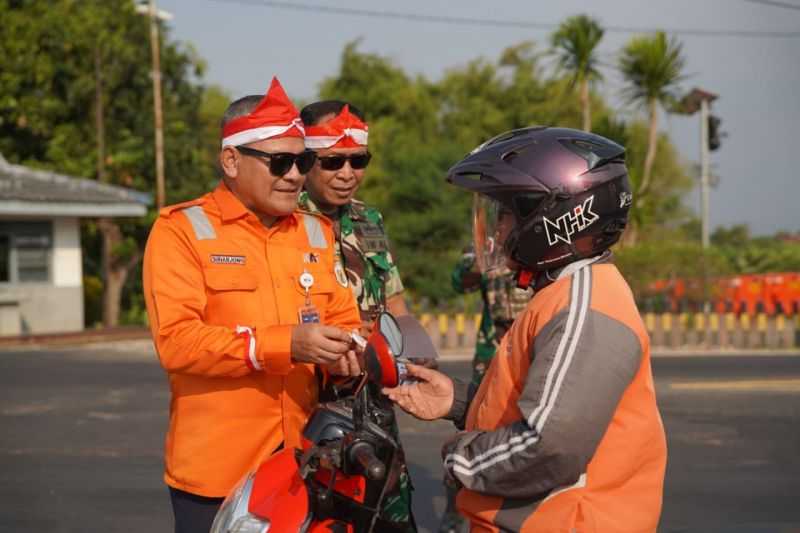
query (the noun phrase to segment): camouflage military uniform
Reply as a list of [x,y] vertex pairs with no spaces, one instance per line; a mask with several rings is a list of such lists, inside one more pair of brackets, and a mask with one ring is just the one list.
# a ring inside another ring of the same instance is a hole
[[480,282],[473,287],[464,287],[464,277],[474,268],[474,254],[466,253],[452,273],[452,282],[455,290],[462,293],[480,289],[483,303],[481,318],[472,365],[473,369],[473,383],[479,384],[502,338],[510,327],[516,315],[524,309],[532,296],[532,291],[517,288],[513,273],[507,268],[495,269],[481,276]]
[[[384,310],[387,299],[402,292],[404,288],[397,268],[394,264],[383,225],[382,216],[378,210],[354,199],[350,204],[340,208],[338,213],[332,216],[336,238],[336,255],[337,259],[336,276],[340,284],[351,286],[360,308],[362,321],[371,323],[380,311]],[[300,194],[299,208],[314,213],[321,213],[317,207],[309,197],[307,191]]]
[[[386,300],[403,292],[404,288],[397,268],[393,261],[380,212],[376,209],[353,199],[349,204],[340,207],[335,215],[323,214],[333,220],[336,238],[335,251],[337,260],[335,268],[336,277],[340,284],[351,287],[358,303],[362,322],[371,323],[386,306]],[[402,459],[402,469],[399,481],[399,489],[387,495],[381,514],[384,519],[401,524],[408,523],[406,531],[416,531],[411,511],[411,485],[404,459]],[[305,190],[300,196],[299,209],[318,214],[322,213]],[[394,436],[398,438],[398,429],[395,422]],[[379,400],[385,398],[379,394]]]

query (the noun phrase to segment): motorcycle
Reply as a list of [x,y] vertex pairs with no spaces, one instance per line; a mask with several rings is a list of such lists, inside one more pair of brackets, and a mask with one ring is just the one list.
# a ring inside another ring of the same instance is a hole
[[387,313],[380,313],[372,332],[366,340],[353,333],[354,340],[362,347],[362,376],[345,387],[329,387],[331,400],[320,403],[314,410],[304,428],[301,449],[284,449],[275,453],[240,482],[222,503],[210,533],[360,533],[408,531],[407,526],[388,521],[381,513],[386,497],[398,484],[404,461],[397,435],[393,434],[394,410],[379,390],[383,387],[394,387],[410,379],[406,374],[407,359],[401,358],[405,348],[411,348],[415,357],[436,358],[436,350],[421,325],[409,316],[395,318]]

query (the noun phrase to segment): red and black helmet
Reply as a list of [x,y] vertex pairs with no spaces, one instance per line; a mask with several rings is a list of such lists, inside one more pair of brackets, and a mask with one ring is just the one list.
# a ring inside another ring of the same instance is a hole
[[[625,148],[603,137],[578,130],[563,128],[532,127],[506,132],[482,144],[449,170],[447,179],[450,183],[476,193],[475,232],[477,253],[492,254],[501,246],[504,254],[532,272],[554,269],[580,259],[598,255],[617,242],[626,225],[633,197],[625,164]],[[494,212],[512,216],[509,231],[491,234],[483,244],[479,242],[477,231],[494,231],[485,219],[486,215],[477,212],[479,204],[488,201],[495,205]]]

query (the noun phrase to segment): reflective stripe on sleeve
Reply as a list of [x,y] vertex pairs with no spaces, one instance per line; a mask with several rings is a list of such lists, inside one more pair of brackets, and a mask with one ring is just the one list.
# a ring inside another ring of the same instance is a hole
[[201,206],[193,206],[182,210],[191,223],[197,240],[207,240],[216,239],[216,233],[205,212]]
[[305,214],[307,215],[303,215],[304,220],[304,224],[306,231],[309,244],[315,248],[328,248],[327,241],[323,232],[321,223],[316,216]]

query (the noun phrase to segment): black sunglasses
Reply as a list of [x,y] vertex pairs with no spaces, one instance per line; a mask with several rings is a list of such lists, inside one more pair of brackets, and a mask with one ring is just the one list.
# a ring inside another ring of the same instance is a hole
[[298,154],[287,152],[282,152],[270,153],[244,146],[236,146],[237,150],[244,155],[247,155],[268,160],[269,170],[275,176],[283,176],[291,170],[292,166],[296,164],[298,170],[300,174],[305,174],[309,172],[317,159],[316,153],[311,150],[306,150]]
[[332,171],[338,170],[342,168],[347,160],[349,161],[352,169],[359,170],[366,168],[370,161],[371,157],[371,152],[364,152],[347,155],[337,155],[323,156],[317,158],[320,163],[321,168],[325,170]]

